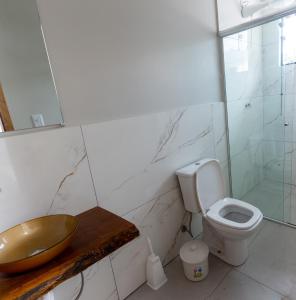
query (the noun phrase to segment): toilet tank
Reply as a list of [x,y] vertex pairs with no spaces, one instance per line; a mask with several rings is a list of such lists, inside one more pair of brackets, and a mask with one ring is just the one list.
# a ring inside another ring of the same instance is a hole
[[199,162],[195,162],[195,163],[189,165],[183,168],[179,169],[176,173],[177,174],[180,185],[183,198],[185,207],[186,210],[194,213],[198,213],[202,210],[201,209],[199,205],[199,200],[197,195],[196,186],[196,173],[200,164]]
[[201,210],[203,214],[206,214],[208,208],[212,205],[217,201],[225,197],[225,190],[221,167],[220,166],[218,161],[214,159],[203,159],[178,170],[176,173],[178,177],[184,202],[185,208],[188,211],[195,213],[199,213]]

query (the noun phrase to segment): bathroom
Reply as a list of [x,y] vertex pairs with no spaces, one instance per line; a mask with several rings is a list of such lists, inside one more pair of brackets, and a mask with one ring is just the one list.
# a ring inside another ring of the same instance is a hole
[[[54,215],[80,216],[95,209],[106,210],[121,226],[132,226],[134,237],[129,236],[115,247],[88,257],[87,266],[61,273],[59,261],[74,249],[75,240],[57,258],[30,271],[18,274],[0,274],[0,299],[84,300],[217,299],[223,300],[296,299],[296,220],[294,98],[296,94],[296,43],[293,38],[293,29],[296,25],[296,0],[188,0],[184,1],[170,0],[124,0],[0,0],[0,101],[0,232],[32,219]],[[211,191],[223,181],[223,196],[238,199],[236,203],[255,212],[254,231],[246,240],[244,251],[240,250],[238,262],[227,259],[211,249],[211,241],[205,238],[208,227],[206,221],[207,209],[200,203],[192,211],[188,206],[179,171],[193,164],[197,167],[191,175],[198,178],[199,164],[207,161],[219,174],[218,182],[213,175],[201,187],[211,184]],[[210,248],[208,277],[198,282],[192,282],[185,277],[179,253],[182,246],[189,242],[203,239]],[[147,260],[150,254],[148,238],[163,267],[168,281],[156,291],[147,286]],[[5,243],[0,234],[0,269],[1,265],[1,250],[5,249]],[[47,277],[46,283],[37,287],[36,282]],[[108,220],[100,225],[107,230]]]

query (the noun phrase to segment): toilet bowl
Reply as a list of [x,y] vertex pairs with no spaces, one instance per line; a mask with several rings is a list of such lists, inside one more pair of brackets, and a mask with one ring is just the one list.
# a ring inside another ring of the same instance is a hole
[[225,187],[221,168],[219,162],[214,159],[205,159],[178,170],[177,173],[180,184],[183,198],[186,210],[195,213],[202,212],[203,218],[203,239],[208,245],[212,254],[213,254],[230,264],[236,266],[243,264],[248,257],[248,239],[255,233],[263,219],[263,216],[260,210],[254,206],[242,201],[235,199],[226,197]]

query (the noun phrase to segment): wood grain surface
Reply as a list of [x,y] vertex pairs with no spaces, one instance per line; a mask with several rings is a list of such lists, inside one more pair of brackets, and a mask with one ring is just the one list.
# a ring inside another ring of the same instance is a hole
[[96,207],[77,216],[79,223],[78,228],[73,241],[69,247],[61,254],[53,260],[37,269],[21,274],[10,275],[0,274],[0,300],[12,300],[16,299],[25,300],[34,300],[45,294],[66,280],[76,275],[127,243],[139,236],[139,231],[133,224],[101,208]]

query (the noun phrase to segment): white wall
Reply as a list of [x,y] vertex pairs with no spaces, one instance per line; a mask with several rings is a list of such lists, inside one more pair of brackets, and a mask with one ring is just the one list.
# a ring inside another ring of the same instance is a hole
[[[165,264],[178,255],[180,246],[191,237],[180,230],[182,224],[188,225],[189,215],[185,211],[175,171],[181,167],[205,157],[212,157],[220,160],[227,180],[228,176],[224,108],[223,102],[217,102],[179,108],[159,113],[77,127],[70,127],[0,139],[0,231],[32,218],[49,214],[62,213],[77,214],[98,205],[113,212],[134,223],[140,230],[140,237],[121,248],[103,260],[84,271],[86,281],[81,300],[122,300],[146,281],[145,271],[146,261],[149,254],[145,236],[150,236],[156,252]],[[80,275],[55,288],[55,300],[73,300],[79,291],[80,283]],[[195,215],[192,227],[195,237],[201,232],[201,215]]]
[[221,100],[218,50],[216,32],[216,9],[214,0],[209,1],[185,0],[187,1],[171,0],[148,1],[144,0],[127,0],[123,1],[113,0],[38,0],[38,4],[48,49],[67,126],[83,124],[166,110],[180,106]]
[[[218,11],[219,25],[219,30],[222,31],[234,27],[259,18],[267,16],[290,9],[296,7],[296,0],[280,0],[275,2],[270,6],[263,9],[256,13],[251,17],[247,18],[243,18],[241,14],[241,0],[217,0]],[[251,3],[256,2],[260,2],[255,0],[248,1]]]
[[[96,204],[114,212],[135,223],[141,231],[141,236],[102,261],[85,271],[86,285],[81,300],[92,300],[123,299],[145,282],[145,264],[148,253],[145,237],[150,236],[157,252],[165,264],[177,255],[181,244],[190,237],[180,231],[180,225],[189,221],[184,208],[175,170],[196,160],[206,157],[216,157],[221,161],[227,180],[228,176],[225,120],[222,100],[214,0],[161,0],[157,1],[131,0],[38,0],[42,22],[67,125],[82,124],[80,128],[71,126],[57,130],[2,139],[0,145],[0,191],[1,209],[0,228],[4,228],[33,216],[57,212],[74,213],[81,212]],[[55,290],[56,300],[73,300],[80,286],[79,275]],[[195,215],[193,228],[196,236],[201,230],[200,217]],[[123,118],[130,115],[142,115],[129,118]],[[20,207],[16,214],[15,207]],[[47,197],[41,198],[43,192]]]

